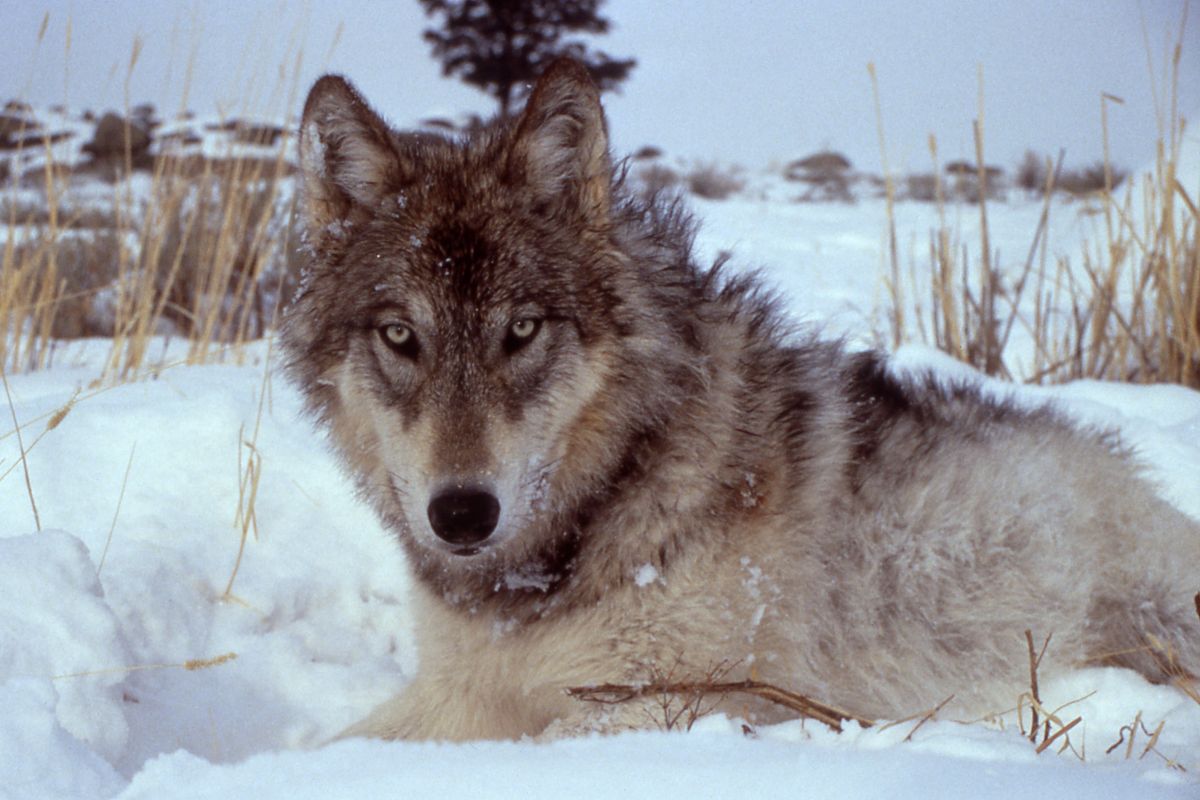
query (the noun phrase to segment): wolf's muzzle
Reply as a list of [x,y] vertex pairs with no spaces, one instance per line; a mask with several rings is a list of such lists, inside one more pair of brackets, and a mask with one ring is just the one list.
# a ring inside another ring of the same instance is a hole
[[435,533],[444,540],[454,545],[474,545],[486,540],[495,529],[500,511],[500,504],[497,498],[487,491],[473,488],[454,488],[442,492],[432,499],[427,509],[428,519]]

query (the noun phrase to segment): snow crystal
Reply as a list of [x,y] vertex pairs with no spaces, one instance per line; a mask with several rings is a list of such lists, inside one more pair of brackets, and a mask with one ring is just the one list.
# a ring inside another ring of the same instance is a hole
[[301,139],[301,158],[304,169],[321,179],[326,179],[326,157],[325,146],[319,134],[319,129],[315,122],[311,122],[304,127]]
[[493,622],[491,632],[492,641],[498,641],[502,639],[512,632],[519,624],[518,620],[514,618],[508,618],[504,619],[498,619]]
[[297,249],[300,253],[311,258],[316,255],[316,249],[312,241],[309,229],[306,227],[301,230],[299,245]]
[[[552,462],[536,469],[536,476],[532,482],[532,487],[529,492],[528,501],[530,509],[534,511],[544,510],[549,495],[550,481],[553,473],[553,469],[557,462]],[[527,459],[525,469],[526,473],[535,469],[532,465],[544,462],[544,456],[539,453]]]
[[634,577],[635,584],[641,589],[659,579],[659,574],[657,569],[650,563],[645,563],[636,570]]
[[743,476],[743,484],[740,490],[740,500],[742,507],[747,509],[756,507],[760,505],[762,501],[762,495],[756,490],[757,484],[757,476],[752,472],[746,472]]
[[746,572],[748,576],[744,579],[743,584],[750,597],[756,600],[761,597],[761,590],[760,586],[763,579],[763,572],[761,568],[752,564],[749,557],[744,556],[740,559],[740,563]]
[[311,267],[307,265],[301,269],[299,278],[298,287],[291,301],[293,305],[311,290],[311,286],[314,279],[314,272]]
[[533,589],[543,592],[547,591],[556,579],[557,575],[549,575],[537,569],[526,569],[522,570],[510,570],[504,574],[502,583],[503,587],[509,590],[518,590]]
[[337,219],[329,223],[324,229],[326,234],[330,237],[336,240],[341,241],[345,240],[349,235],[352,225],[348,220]]
[[750,627],[752,630],[757,628],[760,624],[764,616],[768,606],[764,603],[757,607],[750,621]]

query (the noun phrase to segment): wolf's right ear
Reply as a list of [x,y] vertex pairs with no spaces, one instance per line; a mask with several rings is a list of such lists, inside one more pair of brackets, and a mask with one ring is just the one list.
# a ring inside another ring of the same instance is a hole
[[347,80],[337,75],[325,75],[314,84],[306,101],[300,126],[299,151],[303,190],[301,212],[309,243],[319,252],[331,243],[330,238],[338,238],[341,223],[353,221],[357,208],[360,214],[373,207],[406,180],[401,160],[393,145],[389,127],[367,104]]

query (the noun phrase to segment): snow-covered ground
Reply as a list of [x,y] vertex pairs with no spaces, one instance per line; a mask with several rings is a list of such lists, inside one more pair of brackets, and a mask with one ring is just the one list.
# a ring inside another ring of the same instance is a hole
[[[323,747],[328,738],[404,685],[417,666],[402,554],[354,494],[299,407],[298,394],[275,371],[268,344],[259,342],[223,365],[183,366],[169,348],[154,378],[114,387],[95,386],[108,342],[63,344],[47,371],[7,376],[22,440],[14,435],[7,407],[0,423],[0,798],[366,797],[725,796],[920,797],[1200,797],[1200,704],[1175,688],[1149,685],[1131,672],[1084,669],[1042,687],[1046,704],[1082,721],[1069,732],[1070,749],[1036,753],[1012,714],[990,723],[938,719],[834,734],[811,722],[760,728],[748,737],[737,720],[706,717],[689,733],[646,733],[548,744],[483,742],[463,745],[350,741]],[[786,185],[775,183],[739,199],[693,203],[705,223],[697,245],[706,256],[731,247],[741,267],[763,268],[795,316],[859,343],[870,342],[882,296],[885,208],[878,200],[849,205],[788,203]],[[1141,453],[1170,501],[1200,519],[1200,393],[1173,386],[1141,387],[1087,381],[1055,388],[1019,388],[993,381],[992,388],[1035,402],[1054,401],[1085,422],[1114,427]],[[1027,250],[1041,209],[1035,201],[992,206],[992,242],[1003,252]],[[901,250],[919,258],[935,218],[931,206],[904,204],[896,210]],[[956,377],[968,369],[927,348],[911,345],[895,354],[897,369],[929,367]],[[1073,205],[1055,208],[1051,238],[1054,247],[1077,246],[1089,222]],[[252,521],[240,564],[237,557],[246,515],[238,499],[251,466],[259,473]],[[972,242],[977,210],[961,209],[962,240]],[[1141,717],[1131,747],[1128,730]]]

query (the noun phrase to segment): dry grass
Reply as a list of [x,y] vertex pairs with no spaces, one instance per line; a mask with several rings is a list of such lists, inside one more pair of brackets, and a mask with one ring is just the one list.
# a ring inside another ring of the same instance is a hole
[[35,523],[36,530],[40,532],[42,528],[38,509],[31,481],[27,458],[28,450],[25,446],[21,430],[21,426],[18,420],[6,373],[0,361],[0,381],[2,381],[13,425],[13,430],[16,436],[19,450],[19,462],[22,466],[27,493]]
[[[1079,698],[1052,710],[1045,707],[1040,696],[1038,670],[1051,639],[1048,634],[1039,651],[1035,649],[1032,631],[1027,629],[1025,633],[1029,658],[1030,688],[1018,698],[1017,718],[1022,732],[1035,747],[1037,753],[1042,753],[1061,739],[1057,753],[1062,753],[1069,748],[1083,760],[1083,753],[1074,749],[1069,734],[1083,719],[1078,716],[1065,722],[1061,715],[1063,709],[1085,698]],[[1029,723],[1027,729],[1024,716],[1027,708],[1029,713]]]
[[[1107,187],[1099,194],[1105,238],[1088,246],[1075,263],[1060,257],[1054,283],[1070,302],[1058,304],[1070,313],[1035,318],[1038,350],[1034,379],[1066,380],[1087,377],[1141,382],[1174,382],[1200,389],[1200,216],[1195,202],[1177,176],[1184,123],[1172,103],[1168,132],[1160,141],[1154,171],[1128,183],[1122,196]],[[1177,74],[1179,47],[1172,60]],[[1104,97],[1101,108],[1112,98]]]
[[885,280],[891,301],[892,312],[889,316],[891,323],[889,342],[893,348],[899,346],[905,336],[906,326],[902,283],[900,273],[894,208],[896,197],[896,187],[889,165],[877,73],[873,62],[868,64],[868,71],[871,82],[884,177],[885,198],[888,223],[887,230],[887,260],[888,272]]
[[[137,377],[147,368],[150,345],[155,335],[180,336],[188,340],[188,363],[204,363],[265,334],[280,293],[289,291],[298,276],[297,242],[293,234],[288,135],[271,136],[272,145],[244,149],[238,137],[243,122],[226,139],[228,152],[214,156],[182,155],[161,142],[161,150],[147,159],[134,153],[135,126],[126,89],[124,153],[87,169],[111,174],[111,199],[101,208],[80,206],[73,200],[71,168],[56,161],[49,131],[13,155],[15,165],[26,156],[36,156],[42,164],[36,202],[29,200],[31,175],[10,174],[0,224],[6,227],[0,260],[0,362],[13,372],[47,367],[58,339],[106,335],[112,343],[103,378],[117,381]],[[298,53],[294,64],[281,65],[274,103],[288,109],[296,107],[300,58]],[[140,42],[135,41],[126,70],[126,87],[140,55]],[[247,81],[248,96],[257,96],[254,79]]]
[[[264,364],[253,433],[249,439],[245,438],[244,426],[238,430],[238,459],[239,481],[238,498],[234,524],[240,533],[238,550],[228,582],[221,596],[221,600],[238,600],[231,592],[242,562],[247,541],[252,533],[257,541],[259,531],[256,504],[263,467],[263,457],[257,445],[270,384],[271,342],[269,342]],[[243,449],[247,455],[243,466]]]
[[[980,222],[978,256],[973,264],[966,254],[967,250],[947,222],[947,197],[954,192],[944,184],[936,137],[931,135],[928,144],[933,168],[921,190],[935,202],[939,225],[930,234],[928,262],[925,266],[929,295],[923,299],[916,264],[906,282],[897,254],[892,182],[887,178],[888,196],[889,275],[886,280],[889,301],[887,334],[880,333],[877,337],[895,347],[915,336],[989,375],[1011,378],[1015,376],[1004,357],[1013,328],[1020,318],[1021,305],[1047,225],[1054,186],[1049,182],[1045,185],[1043,211],[1026,258],[1015,279],[1007,281],[991,246],[988,204],[990,179],[984,156],[984,103],[983,74],[979,72],[978,118],[973,122],[976,172],[972,177]],[[887,151],[880,120],[880,148]],[[872,84],[878,92],[873,71]]]
[[113,346],[108,368],[109,374],[123,378],[136,374],[145,361],[151,335],[177,330],[190,341],[188,363],[204,363],[229,344],[238,345],[264,335],[275,295],[291,281],[295,266],[288,258],[290,203],[282,200],[280,189],[288,168],[281,146],[274,166],[257,159],[229,159],[229,168],[220,170],[209,160],[198,177],[183,171],[183,160],[159,158],[149,201],[141,212],[137,246],[119,254],[113,313]]
[[905,736],[903,742],[911,742],[917,731],[928,722],[936,718],[939,713],[954,699],[955,695],[951,694],[935,706],[929,709],[886,723],[879,727],[881,731],[904,724],[916,721],[916,723]]
[[[1185,126],[1175,101],[1181,46],[1177,41],[1171,55],[1166,94],[1169,98],[1153,171],[1117,186],[1122,174],[1112,166],[1107,153],[1107,108],[1121,99],[1105,94],[1099,99],[1106,154],[1102,164],[1088,169],[1086,178],[1101,226],[1098,239],[1085,243],[1079,256],[1048,257],[1045,235],[1054,193],[1065,178],[1062,166],[1023,164],[1022,173],[1042,177],[1043,211],[1023,262],[1001,264],[989,241],[987,192],[979,192],[980,237],[973,260],[945,221],[945,189],[941,184],[936,141],[930,141],[939,225],[931,232],[928,263],[914,268],[906,285],[892,244],[887,331],[878,338],[894,345],[912,337],[931,344],[989,375],[1041,383],[1090,378],[1146,383],[1173,382],[1200,389],[1200,217],[1195,200],[1177,175]],[[1019,362],[1008,349],[1014,329],[1026,333],[1034,351]],[[976,164],[984,165],[983,91],[980,77],[980,109],[975,125]],[[889,201],[889,234],[894,244],[895,224]],[[984,189],[987,177],[981,165],[977,180]],[[928,285],[927,297],[918,287]]]
[[121,507],[123,503],[136,450],[136,442],[130,447],[130,453],[124,473],[112,521],[97,565],[96,574],[98,579],[104,566],[120,514]]
[[[1025,635],[1029,666],[1029,688],[1019,695],[1016,706],[975,721],[997,723],[1003,728],[1005,716],[1014,712],[1020,733],[1027,738],[1038,754],[1053,748],[1060,755],[1069,751],[1081,762],[1087,762],[1086,745],[1072,740],[1071,733],[1084,722],[1081,715],[1064,715],[1064,710],[1092,697],[1096,692],[1090,692],[1050,709],[1044,704],[1039,687],[1039,670],[1044,656],[1053,637],[1049,635],[1036,648],[1032,631],[1027,629]],[[1117,733],[1117,740],[1104,751],[1109,756],[1124,744],[1126,759],[1133,758],[1135,741],[1140,735],[1147,737],[1136,757],[1141,759],[1152,753],[1161,759],[1167,767],[1179,771],[1187,771],[1184,766],[1157,749],[1158,740],[1166,725],[1164,719],[1152,730],[1148,728],[1139,710],[1132,722],[1121,727]],[[1174,683],[1194,700],[1200,703],[1200,696],[1196,696],[1194,679],[1179,667],[1173,656],[1151,637],[1149,646],[1162,653],[1164,670],[1174,666],[1180,679]]]
[[105,668],[51,676],[51,680],[62,680],[106,674],[122,674],[142,671],[168,669],[182,669],[186,671],[196,671],[220,666],[237,659],[238,655],[234,652],[228,652],[214,657],[201,659],[190,659],[186,661],[177,663],[146,664]]
[[1124,744],[1124,758],[1128,760],[1132,759],[1136,742],[1140,733],[1147,738],[1136,759],[1140,760],[1152,753],[1162,759],[1167,767],[1180,771],[1187,771],[1183,765],[1160,752],[1156,746],[1167,721],[1162,719],[1152,731],[1148,728],[1142,718],[1142,712],[1139,711],[1132,722],[1120,728],[1118,739],[1104,752],[1110,755]]

